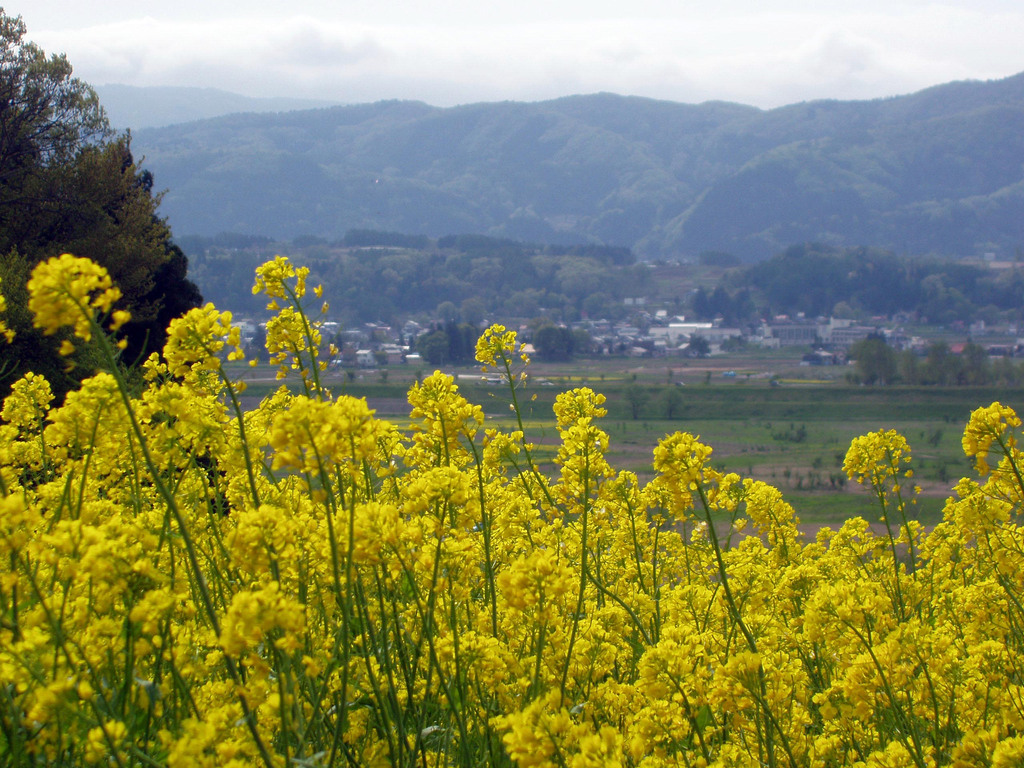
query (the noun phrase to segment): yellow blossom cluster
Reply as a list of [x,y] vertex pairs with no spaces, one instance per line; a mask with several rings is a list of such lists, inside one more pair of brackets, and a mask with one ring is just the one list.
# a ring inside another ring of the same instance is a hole
[[[322,359],[320,352],[322,339],[319,321],[311,321],[304,310],[301,301],[306,294],[306,282],[309,272],[308,266],[296,268],[286,257],[277,256],[272,260],[258,267],[252,293],[256,295],[262,293],[270,298],[266,308],[276,313],[268,322],[266,328],[266,346],[271,363],[278,366],[278,379],[285,379],[291,370],[298,371],[308,394],[311,390],[323,395],[318,373],[327,368],[327,359]],[[322,285],[313,289],[317,298],[322,298]],[[336,354],[337,350],[332,344],[327,351],[328,355]],[[325,301],[321,308],[321,314],[327,313],[328,305]]]
[[227,359],[241,359],[240,329],[231,325],[232,317],[230,312],[220,312],[210,303],[204,307],[191,309],[184,316],[172,320],[168,327],[168,334],[163,353],[164,363],[172,376],[181,377],[195,375],[204,370],[215,371],[219,369],[218,353],[226,346],[232,347]]
[[[65,326],[71,326],[75,336],[85,341],[91,340],[97,317],[110,313],[115,302],[121,298],[121,291],[114,285],[106,269],[90,260],[65,254],[41,263],[34,269],[28,283],[29,297],[29,308],[34,318],[34,325],[50,336]],[[114,314],[112,326],[117,329],[131,318],[126,311],[121,310]],[[71,342],[65,340],[60,354],[69,354],[75,349]]]
[[[316,383],[315,336],[300,307],[306,273],[280,258],[259,269],[257,282],[296,333],[288,358],[309,375],[243,411],[224,361],[239,339],[228,315],[208,306],[174,322],[163,355],[147,361],[143,391],[128,386],[111,343],[108,366],[57,405],[44,378],[30,374],[16,383],[0,411],[0,766],[529,766],[539,768],[725,766],[1012,766],[1024,759],[1024,686],[1019,655],[1024,642],[1024,462],[1017,448],[1021,421],[999,402],[974,412],[963,443],[978,475],[958,481],[940,523],[927,532],[907,515],[912,503],[910,447],[900,435],[884,430],[854,440],[843,466],[878,499],[879,526],[857,516],[808,540],[794,510],[775,487],[712,467],[712,449],[690,433],[669,435],[654,450],[651,482],[609,466],[603,396],[583,387],[559,395],[554,416],[560,439],[553,478],[539,472],[522,430],[485,429],[482,409],[467,401],[452,378],[437,371],[410,390],[408,431],[378,419],[363,399],[332,396]],[[96,318],[111,308],[115,289],[86,263],[63,256],[44,265],[30,289],[39,327],[108,333]],[[494,326],[477,345],[480,363],[509,370],[518,342],[508,330]],[[513,406],[522,378],[508,376]]]

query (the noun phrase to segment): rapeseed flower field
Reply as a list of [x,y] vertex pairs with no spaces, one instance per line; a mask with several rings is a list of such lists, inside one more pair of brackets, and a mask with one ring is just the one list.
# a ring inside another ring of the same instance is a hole
[[[379,420],[363,399],[331,395],[321,383],[321,337],[307,303],[306,272],[280,257],[258,269],[255,286],[276,313],[267,330],[267,347],[283,375],[298,374],[302,392],[281,389],[248,412],[238,405],[244,386],[226,374],[222,361],[244,358],[231,316],[208,305],[173,322],[163,354],[144,361],[144,387],[129,383],[118,359],[118,290],[98,265],[66,255],[38,266],[29,285],[37,327],[64,336],[63,348],[96,343],[109,364],[56,407],[47,381],[31,374],[16,382],[0,413],[0,766],[506,766],[575,768],[687,766],[1017,766],[1024,759],[1024,533],[1019,525],[1024,484],[1018,415],[998,402],[974,412],[962,442],[976,474],[955,484],[940,524],[927,532],[912,519],[915,494],[910,446],[895,432],[877,432],[853,441],[843,470],[875,495],[878,521],[856,518],[807,540],[794,510],[774,487],[711,467],[712,448],[685,432],[664,437],[651,457],[656,476],[647,484],[607,463],[603,395],[583,387],[557,397],[557,477],[539,473],[524,429],[485,430],[482,410],[462,397],[452,377],[436,372],[409,390],[411,431]],[[478,361],[505,379],[516,418],[528,363],[511,331],[493,325],[477,343]]]

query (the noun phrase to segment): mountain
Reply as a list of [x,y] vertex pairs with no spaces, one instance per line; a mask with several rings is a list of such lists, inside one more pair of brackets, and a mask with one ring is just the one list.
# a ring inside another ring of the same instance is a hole
[[226,231],[286,238],[300,235],[339,238],[349,229],[362,228],[424,234],[479,233],[540,242],[595,243],[630,247],[647,258],[686,256],[709,250],[727,251],[751,260],[762,259],[796,242],[882,247],[909,254],[1012,254],[1024,241],[1024,76],[995,81],[950,83],[905,96],[862,102],[816,101],[767,110],[721,102],[692,105],[607,94],[568,97],[540,103],[481,103],[442,109],[417,102],[393,101],[271,114],[241,114],[134,132],[133,148],[167,191],[162,208],[177,233],[210,235]]
[[107,84],[95,89],[112,125],[121,130],[157,127],[239,113],[285,112],[331,106],[337,103],[324,100],[289,98],[254,98],[212,88],[180,87],[140,87],[118,84]]

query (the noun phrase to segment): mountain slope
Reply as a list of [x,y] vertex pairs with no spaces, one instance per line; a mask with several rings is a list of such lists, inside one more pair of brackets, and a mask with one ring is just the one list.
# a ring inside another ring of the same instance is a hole
[[113,126],[119,129],[136,129],[169,125],[243,112],[278,112],[318,108],[337,104],[324,100],[289,98],[254,98],[212,88],[176,87],[141,87],[118,84],[107,84],[95,88]]
[[162,207],[177,232],[204,234],[231,231],[287,237],[308,233],[332,239],[355,227],[440,235],[455,232],[476,232],[549,242],[592,242],[629,246],[648,257],[683,255],[719,249],[757,260],[799,241],[878,246],[911,253],[1012,252],[1024,239],[1024,74],[999,81],[948,84],[903,97],[864,102],[815,101],[766,111],[725,102],[688,105],[601,93],[537,103],[485,103],[442,109],[415,102],[384,102],[287,113],[235,115],[134,133],[134,146],[167,194]]

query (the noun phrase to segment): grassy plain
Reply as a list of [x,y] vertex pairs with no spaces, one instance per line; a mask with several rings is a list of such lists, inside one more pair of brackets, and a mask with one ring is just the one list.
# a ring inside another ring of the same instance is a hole
[[[615,468],[634,471],[643,479],[650,479],[652,450],[660,438],[675,431],[691,431],[712,447],[715,466],[769,482],[782,490],[808,528],[837,524],[854,515],[876,518],[875,503],[866,490],[847,481],[840,467],[851,439],[878,429],[895,429],[906,437],[914,453],[915,483],[922,487],[914,516],[927,524],[937,522],[953,482],[971,471],[961,449],[961,434],[972,410],[998,400],[1024,412],[1024,390],[991,388],[863,387],[847,384],[844,368],[802,367],[792,356],[777,351],[698,361],[663,360],[583,359],[563,364],[531,364],[529,378],[518,393],[528,433],[546,470],[554,473],[553,457],[558,439],[551,408],[558,392],[585,385],[606,395],[608,412],[603,426],[610,436],[610,461]],[[377,371],[364,371],[351,378],[343,373],[329,374],[329,385],[337,392],[366,397],[381,417],[402,424],[408,419],[407,388],[428,370],[397,366]],[[513,427],[507,386],[484,382],[477,367],[451,368],[466,398],[483,406],[489,426]],[[262,396],[278,386],[266,369],[250,373],[250,396]]]

